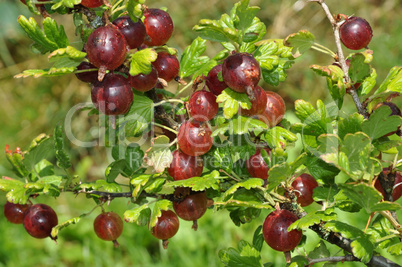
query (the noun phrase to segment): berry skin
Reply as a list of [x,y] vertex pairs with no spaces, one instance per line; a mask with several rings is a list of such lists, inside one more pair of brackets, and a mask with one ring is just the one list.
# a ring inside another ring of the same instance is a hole
[[298,203],[303,207],[307,206],[314,202],[313,197],[313,191],[318,185],[317,181],[311,175],[304,173],[303,173],[292,182],[291,186],[292,186],[296,196],[297,196],[297,203]]
[[[395,173],[395,178],[394,187],[392,193],[393,201],[395,201],[399,199],[402,195],[402,175],[398,172]],[[383,196],[385,199],[385,194],[384,190],[381,185],[379,180],[377,179],[374,185],[375,187]],[[383,169],[384,175],[387,171],[387,169]]]
[[339,27],[340,38],[343,44],[348,48],[352,50],[359,50],[363,48],[367,47],[371,40],[373,35],[372,33],[372,29],[369,23],[365,19],[358,17],[351,17],[346,19],[344,23]]
[[135,49],[141,46],[143,43],[145,39],[146,35],[146,29],[142,21],[138,20],[137,22],[133,22],[130,18],[129,16],[123,16],[116,19],[112,22],[115,26],[116,25],[119,30],[124,36],[128,45],[129,49]]
[[222,67],[222,74],[223,80],[231,89],[240,93],[248,92],[253,89],[258,83],[260,79],[261,73],[258,61],[249,53],[236,53],[227,57],[224,61]]
[[180,68],[180,64],[176,56],[172,55],[167,52],[158,52],[158,54],[157,59],[151,64],[156,68],[158,75],[158,77],[163,79],[167,82],[169,82],[178,76]]
[[203,90],[193,93],[191,96],[188,103],[188,109],[189,113],[194,120],[201,122],[208,121],[214,118],[218,112],[219,106],[216,101],[216,97],[213,93]]
[[109,70],[113,70],[120,66],[124,61],[126,57],[127,48],[127,43],[123,34],[118,30],[114,26],[103,26],[98,28],[90,34],[87,41],[85,49],[89,60],[92,64],[99,68],[105,68]]
[[214,95],[218,96],[222,91],[228,87],[226,83],[224,81],[220,81],[218,75],[222,70],[222,64],[218,64],[209,71],[207,76],[206,79],[206,84],[209,89]]
[[203,162],[201,158],[188,155],[179,150],[175,150],[172,154],[173,154],[173,159],[171,165],[167,169],[170,176],[172,176],[175,181],[180,180],[184,180],[193,177],[197,177],[201,176],[203,169]]
[[113,212],[105,212],[107,213],[102,213],[100,214],[95,218],[93,226],[94,226],[94,230],[97,236],[101,239],[107,241],[113,241],[113,242],[117,248],[118,244],[116,240],[122,233],[123,231],[123,221],[119,215]]
[[30,207],[26,212],[24,217],[23,222],[24,227],[29,234],[34,237],[40,239],[45,238],[50,236],[53,227],[58,224],[58,219],[57,215],[53,209],[47,205],[43,204],[35,204]]
[[15,224],[22,224],[25,213],[31,205],[27,204],[18,204],[12,203],[7,201],[5,205],[4,206],[4,214],[7,220],[12,223]]
[[189,195],[180,202],[173,202],[173,206],[174,210],[179,217],[184,220],[189,221],[193,221],[194,223],[192,228],[197,231],[197,223],[196,221],[204,215],[207,209],[207,204],[208,200],[205,192],[200,192],[202,193],[197,193]]
[[[252,156],[246,161],[246,166],[249,173],[252,177],[264,179],[264,180],[268,179],[268,174],[269,168],[265,161],[264,160],[261,154],[261,150],[257,149],[256,153]],[[265,151],[270,155],[270,149],[265,147]]]
[[250,100],[251,104],[251,108],[247,110],[247,109],[240,108],[240,113],[241,115],[250,116],[261,114],[263,113],[267,105],[268,98],[266,93],[260,86],[256,86],[254,89],[254,94],[255,98],[251,99]]
[[152,228],[151,232],[153,236],[159,239],[163,240],[163,246],[166,250],[168,243],[168,239],[172,238],[178,231],[179,227],[179,220],[177,216],[173,211],[169,210],[162,210],[161,215],[158,219],[155,226]]
[[133,93],[130,85],[128,81],[124,76],[117,74],[108,74],[102,82],[98,82],[93,85],[91,91],[91,98],[93,103],[98,110],[106,115],[121,115],[127,113],[133,101]]
[[285,252],[293,250],[297,246],[301,240],[302,236],[302,231],[298,230],[293,230],[288,232],[287,228],[299,218],[291,212],[287,210],[275,210],[268,215],[265,220],[263,224],[263,230],[262,228],[263,236],[265,241],[269,246],[275,250]]
[[147,46],[160,46],[164,44],[169,40],[172,35],[174,27],[173,22],[169,14],[161,9],[147,9],[144,13],[144,23],[148,37],[144,42]]
[[103,5],[103,1],[101,0],[81,0],[81,5],[82,5],[88,8],[94,8],[99,7]]
[[141,73],[135,76],[128,75],[130,76],[128,78],[131,85],[135,90],[139,91],[144,92],[148,91],[152,89],[156,86],[158,80],[158,76],[156,68],[153,65],[150,74],[143,74]]
[[275,126],[281,121],[284,116],[286,109],[285,103],[282,97],[278,94],[274,92],[270,91],[265,91],[265,92],[267,96],[267,103],[264,112],[258,115],[258,119],[262,121],[270,127],[274,127]]
[[[87,72],[75,73],[76,77],[80,80],[87,83],[94,83],[98,81],[98,71],[89,71]],[[96,69],[96,67],[92,64],[88,62],[82,61],[77,67],[77,68],[78,71],[91,69]]]
[[208,152],[212,146],[213,142],[211,135],[212,133],[211,129],[205,124],[200,124],[196,122],[187,121],[182,123],[178,131],[178,143],[179,147],[182,151],[188,155],[193,156],[200,156]]

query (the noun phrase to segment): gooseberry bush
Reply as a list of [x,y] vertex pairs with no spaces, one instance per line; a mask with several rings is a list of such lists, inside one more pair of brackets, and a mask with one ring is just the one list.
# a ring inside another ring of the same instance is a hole
[[[385,80],[377,85],[375,68],[371,65],[374,53],[368,47],[374,33],[366,19],[342,14],[333,15],[324,0],[311,0],[322,7],[333,30],[336,52],[316,42],[313,34],[303,29],[282,39],[266,35],[266,26],[257,16],[259,8],[241,0],[227,13],[216,19],[204,19],[192,28],[199,36],[187,47],[181,49],[168,46],[174,33],[174,23],[168,11],[146,5],[145,0],[55,0],[45,1],[26,0],[21,2],[38,17],[19,17],[18,22],[33,42],[32,50],[48,55],[50,67],[22,71],[16,78],[43,78],[69,75],[88,84],[88,97],[93,101],[74,108],[75,112],[84,112],[97,118],[102,129],[103,146],[110,148],[111,158],[103,179],[90,181],[75,174],[67,138],[76,145],[92,146],[73,138],[68,120],[57,125],[52,132],[38,136],[26,150],[5,148],[5,153],[15,172],[15,177],[4,177],[0,181],[0,189],[6,193],[5,218],[14,224],[22,224],[32,237],[56,239],[63,228],[86,221],[88,213],[99,212],[93,224],[97,236],[118,246],[117,240],[131,224],[147,227],[155,238],[162,239],[164,248],[180,229],[180,220],[193,221],[193,230],[203,226],[196,222],[206,213],[227,210],[232,222],[238,226],[257,220],[261,226],[239,243],[238,248],[222,249],[217,256],[225,266],[273,266],[275,262],[262,262],[261,253],[264,242],[273,249],[282,252],[289,266],[305,266],[320,262],[358,261],[370,266],[399,266],[386,257],[402,254],[402,228],[396,213],[402,208],[395,200],[401,196],[401,162],[398,153],[402,147],[400,126],[402,121],[400,108],[392,101],[402,91],[402,67],[393,67]],[[321,99],[314,103],[299,99],[294,104],[295,123],[286,119],[284,102],[279,91],[267,90],[285,82],[298,57],[307,53],[321,52],[327,57],[327,65],[311,65],[311,70],[325,79],[332,102],[325,104]],[[41,203],[41,195],[57,197],[66,192],[86,195],[89,201],[93,201],[93,209],[66,221],[58,221],[57,208]],[[74,41],[52,17],[55,13],[73,17],[79,41]],[[117,214],[106,205],[117,198],[127,198],[131,202],[124,214]],[[303,249],[307,229],[314,232],[321,240],[310,252]],[[365,230],[348,223],[338,212],[355,218],[367,213]],[[222,50],[212,57],[204,55],[210,42],[220,43]],[[351,98],[356,107],[351,111],[342,108],[346,98]],[[301,145],[297,158],[287,156],[297,142]],[[329,244],[339,246],[340,252],[331,255]],[[315,201],[316,209],[305,209]],[[344,55],[344,47],[354,50]]]

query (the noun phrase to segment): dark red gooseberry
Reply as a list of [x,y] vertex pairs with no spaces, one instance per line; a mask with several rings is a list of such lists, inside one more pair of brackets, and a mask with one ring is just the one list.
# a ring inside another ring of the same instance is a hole
[[155,87],[158,81],[158,76],[156,68],[153,65],[152,68],[151,72],[147,74],[143,74],[141,73],[135,76],[128,75],[130,76],[128,78],[131,85],[135,90],[143,92],[149,91]]
[[201,122],[208,121],[214,118],[218,112],[219,105],[216,101],[216,97],[213,93],[203,90],[197,91],[191,95],[188,104],[188,109],[189,113],[194,120]]
[[7,201],[5,205],[4,206],[4,214],[7,220],[10,222],[14,224],[22,224],[25,213],[27,210],[31,205],[27,204],[17,204],[10,202]]
[[98,110],[103,113],[107,115],[121,115],[127,113],[133,101],[133,93],[130,85],[128,81],[124,76],[117,74],[108,74],[102,82],[98,82],[92,85],[91,94],[91,98],[93,103]]
[[192,156],[200,156],[208,152],[212,146],[213,142],[211,135],[212,133],[211,129],[206,124],[202,124],[192,121],[186,121],[180,125],[178,133],[178,144],[180,149],[185,153]]
[[162,210],[161,215],[158,219],[154,227],[153,226],[151,232],[153,236],[159,239],[163,240],[163,246],[166,250],[168,243],[168,239],[172,238],[178,231],[179,227],[179,220],[177,216],[173,211],[169,210]]
[[157,59],[151,64],[156,68],[158,75],[158,77],[163,79],[167,82],[169,82],[178,76],[180,68],[180,64],[176,56],[172,55],[167,52],[158,52],[158,54]]
[[135,49],[141,46],[143,43],[145,39],[146,35],[146,29],[142,21],[138,20],[137,22],[133,22],[129,16],[123,16],[118,18],[113,21],[113,24],[116,25],[119,30],[124,36],[129,47],[129,49]]
[[274,92],[270,91],[265,91],[265,92],[267,96],[267,103],[264,112],[258,115],[258,119],[262,121],[270,127],[274,127],[275,126],[283,119],[286,109],[285,103],[282,97],[278,94]]
[[109,25],[100,27],[93,31],[88,38],[85,49],[86,49],[88,58],[90,62],[94,65],[99,68],[105,68],[109,70],[113,70],[121,65],[124,61],[126,57],[127,49],[127,44],[124,35],[117,29],[113,26]]
[[[95,71],[90,71],[75,73],[76,77],[80,80],[87,83],[96,83],[98,80],[98,70],[93,70]],[[83,61],[77,66],[77,70],[79,71],[83,71],[91,69],[97,69],[94,65],[88,62]]]
[[147,9],[144,13],[144,23],[148,37],[145,39],[144,43],[149,46],[160,46],[164,44],[169,40],[172,35],[174,27],[172,19],[168,13],[160,9]]
[[351,17],[346,19],[344,23],[339,27],[340,38],[343,44],[348,48],[354,50],[358,50],[367,47],[371,40],[373,35],[371,26],[369,24],[365,19],[358,17]]
[[103,0],[81,0],[81,5],[82,5],[88,8],[95,8],[99,7],[103,5]]
[[57,215],[53,209],[49,206],[45,204],[35,204],[30,207],[26,212],[24,217],[23,222],[24,227],[29,234],[34,237],[40,239],[48,237],[51,235],[52,228],[58,224],[58,219]]
[[250,99],[251,104],[251,108],[247,110],[247,109],[240,108],[240,111],[239,111],[241,115],[250,116],[261,114],[263,113],[266,108],[268,99],[267,95],[263,89],[259,86],[257,84],[254,89],[254,98]]
[[[402,195],[402,175],[398,172],[396,172],[395,175],[394,187],[393,188],[392,195],[393,201],[395,201],[399,199]],[[385,199],[385,193],[383,188],[381,185],[379,180],[377,179],[374,185],[377,190],[382,194],[384,199]],[[384,174],[386,173],[385,171]]]
[[224,61],[222,67],[222,73],[223,81],[233,90],[241,93],[250,92],[258,83],[260,79],[261,73],[259,64],[257,60],[251,54],[247,53],[236,53],[227,57]]
[[288,229],[289,226],[299,218],[291,212],[287,210],[275,210],[268,215],[265,220],[263,224],[263,230],[262,228],[263,236],[265,241],[269,246],[275,250],[285,252],[293,250],[297,246],[301,240],[302,236],[302,231],[298,230],[293,230],[289,232]]
[[[246,166],[249,173],[252,177],[264,179],[264,180],[268,179],[268,174],[269,168],[265,161],[264,160],[261,154],[261,150],[257,149],[256,153],[249,158],[246,162]],[[271,152],[269,148],[264,148],[266,152],[267,152],[269,156]]]
[[116,213],[112,212],[105,212],[107,213],[102,213],[100,214],[95,218],[93,226],[94,226],[94,230],[97,236],[101,239],[107,241],[113,241],[114,244],[117,248],[118,244],[116,240],[122,233],[123,231],[123,221],[120,216]]
[[307,206],[314,202],[313,197],[313,191],[318,185],[318,184],[314,177],[308,174],[304,173],[303,173],[293,181],[291,185],[295,194],[297,197],[297,203],[298,203],[303,207]]
[[167,169],[170,176],[172,176],[175,181],[180,180],[184,180],[193,177],[197,177],[201,176],[203,169],[203,162],[201,158],[193,156],[188,155],[176,149],[173,153],[173,159],[170,165]]
[[197,220],[202,217],[205,213],[207,209],[207,204],[208,200],[204,191],[199,193],[194,193],[186,197],[180,202],[173,202],[173,206],[175,213],[176,211],[177,216],[184,220],[189,221],[194,221],[192,229],[197,230],[198,226],[197,225]]
[[207,76],[206,79],[206,84],[209,89],[214,95],[218,96],[222,91],[228,87],[226,83],[224,81],[220,81],[218,76],[219,74],[222,70],[222,64],[218,64],[209,71]]

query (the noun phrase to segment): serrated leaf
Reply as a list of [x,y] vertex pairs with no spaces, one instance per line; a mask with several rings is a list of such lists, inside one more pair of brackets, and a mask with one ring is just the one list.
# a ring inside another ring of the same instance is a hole
[[197,37],[190,46],[187,46],[183,53],[181,57],[180,64],[180,77],[187,77],[192,75],[200,69],[203,65],[207,64],[210,60],[208,56],[201,56],[205,51],[207,47],[206,44],[206,40],[204,40],[199,37]]
[[366,63],[365,62],[365,57],[362,53],[357,53],[352,56],[351,59],[348,72],[349,72],[350,79],[355,83],[363,82],[365,78],[370,76],[370,71],[371,73],[370,67],[371,66]]
[[343,80],[344,74],[342,70],[342,69],[335,65],[329,65],[325,66],[317,65],[311,65],[310,68],[311,69],[316,73],[321,76],[330,78],[331,80],[337,82],[335,81]]
[[28,194],[27,193],[28,189],[27,189],[22,186],[20,187],[16,187],[12,189],[6,194],[6,198],[8,202],[23,204],[26,204],[28,200],[30,195]]
[[26,168],[23,162],[24,155],[23,153],[19,153],[7,152],[5,154],[7,159],[12,166],[13,168],[14,173],[16,173],[16,175],[20,177],[24,177],[28,175],[29,173]]
[[42,77],[53,77],[74,73],[76,70],[76,66],[71,66],[73,67],[62,67],[58,68],[42,69],[33,69],[25,70],[21,73],[14,76],[14,78],[22,78],[31,77],[31,76],[35,78]]
[[273,69],[265,68],[265,67],[264,63],[261,67],[261,71],[264,81],[271,85],[276,86],[278,86],[280,82],[281,82],[285,81],[287,77],[286,70],[290,68],[294,62],[294,61],[286,59],[280,58],[278,64]]
[[253,132],[257,135],[263,131],[264,130],[268,129],[268,126],[263,122],[259,120],[248,117],[240,116],[236,116],[235,118],[226,123],[221,125],[215,130],[211,136],[213,137],[225,134],[226,132],[230,135],[242,135],[250,133],[248,132]]
[[248,179],[242,182],[237,183],[232,186],[225,192],[221,198],[225,201],[229,196],[234,194],[239,188],[244,188],[248,190],[255,188],[261,187],[264,183],[264,182],[262,179],[258,178],[250,178],[252,179]]
[[269,147],[273,148],[278,147],[282,147],[287,145],[287,141],[292,143],[297,141],[297,136],[291,132],[283,128],[284,127],[275,126],[275,127],[268,129],[264,135],[263,134],[262,139],[266,141],[269,146]]
[[54,10],[58,9],[62,7],[71,8],[71,9],[75,7],[73,6],[80,4],[82,0],[61,0],[59,1],[53,5],[52,5],[51,9]]
[[32,145],[30,149],[25,155],[23,161],[24,165],[29,169],[33,169],[36,164],[42,160],[45,159],[49,158],[54,152],[54,147],[53,140],[48,136],[46,136],[37,143],[33,146]]
[[314,249],[313,251],[309,252],[308,257],[308,258],[313,259],[326,258],[330,256],[330,253],[322,239],[320,241]]
[[305,216],[299,219],[293,223],[289,226],[288,231],[294,230],[296,229],[298,230],[307,229],[311,226],[312,226],[316,224],[320,224],[321,222],[325,222],[329,221],[336,220],[337,215],[332,210],[329,210],[325,211],[314,211],[309,213]]
[[166,186],[171,187],[189,187],[194,191],[203,191],[209,188],[211,188],[215,190],[219,190],[219,172],[215,170],[210,173],[201,177],[193,177],[188,179],[175,181],[170,183],[166,184]]
[[142,5],[144,1],[130,0],[128,0],[126,3],[126,9],[132,21],[136,22],[141,18],[142,14]]
[[355,240],[351,244],[353,255],[358,258],[364,263],[366,263],[373,257],[374,246],[370,239],[365,235],[363,231],[348,224],[337,221],[331,221],[324,224],[324,228],[331,231],[341,233],[341,235],[349,239]]
[[148,48],[137,51],[133,54],[131,54],[130,61],[130,69],[129,73],[131,76],[135,76],[142,73],[143,74],[149,74],[152,70],[152,62],[154,62],[157,58],[157,53],[154,49]]
[[139,93],[134,93],[134,97],[133,102],[130,109],[123,118],[118,121],[118,125],[124,128],[126,137],[131,137],[141,135],[150,125],[153,119],[154,109],[154,105],[152,100],[147,97],[142,95]]
[[52,18],[48,17],[43,20],[43,32],[33,17],[29,18],[29,20],[25,17],[21,15],[18,19],[18,22],[22,28],[27,34],[29,38],[33,40],[35,48],[39,50],[42,54],[53,51],[59,48],[64,48],[68,46],[68,40],[65,32],[63,26],[58,26],[56,22]]
[[251,26],[254,19],[257,13],[260,9],[258,6],[249,6],[249,0],[243,0],[237,3],[236,3],[232,11],[232,13],[235,9],[235,13],[236,19],[234,23],[236,28],[240,30],[244,31]]
[[52,52],[48,57],[50,62],[54,63],[52,68],[55,69],[66,68],[77,67],[85,57],[86,53],[79,50],[71,46],[67,46],[66,48],[60,48]]
[[345,195],[349,199],[355,203],[359,205],[366,210],[367,213],[370,213],[374,211],[376,204],[378,204],[382,199],[382,195],[376,190],[372,187],[368,185],[364,184],[360,184],[354,185],[342,184],[344,185],[339,185]]
[[0,179],[0,190],[5,191],[3,192],[8,192],[17,188],[23,188],[24,184],[24,183],[18,180],[12,179],[13,178],[2,177],[4,178]]
[[239,159],[246,160],[250,158],[251,156],[255,154],[256,150],[256,148],[254,144],[251,139],[251,136],[248,134],[245,134],[241,135],[231,135],[230,138],[231,144],[230,148],[232,155],[233,162],[235,162],[239,160]]
[[388,106],[384,105],[373,111],[368,120],[365,120],[362,124],[362,130],[373,140],[381,137],[391,132],[396,131],[399,126],[400,126],[402,122],[402,118],[399,116],[390,116],[392,110]]
[[219,103],[223,103],[223,114],[226,119],[229,119],[233,117],[237,112],[239,108],[239,104],[242,108],[249,109],[251,108],[251,103],[247,94],[243,93],[238,93],[228,88],[224,90],[223,90],[219,96],[218,96],[216,101]]
[[159,173],[164,172],[165,168],[169,167],[173,159],[172,153],[170,149],[170,141],[168,137],[163,135],[157,137],[152,140],[152,144],[151,148],[147,153],[147,159],[146,161],[149,166],[153,166],[156,172]]
[[340,170],[334,166],[330,164],[327,163],[318,157],[311,155],[310,155],[306,161],[305,165],[306,165],[308,169],[310,174],[319,182],[323,183],[324,184],[330,184],[334,183],[335,176],[339,174]]
[[53,137],[54,141],[55,153],[57,161],[57,165],[61,168],[66,169],[70,168],[72,165],[70,159],[70,157],[65,150],[64,135],[64,129],[62,125],[57,125],[55,128]]
[[116,183],[108,183],[107,181],[103,180],[97,180],[96,182],[92,183],[83,183],[79,185],[79,188],[85,190],[83,191],[92,190],[98,190],[102,188],[103,188],[104,191],[111,193],[122,192],[122,189],[120,185]]
[[361,126],[364,120],[364,118],[361,114],[357,113],[353,113],[346,118],[340,118],[338,122],[338,133],[341,140],[343,140],[347,133],[353,134],[362,131],[362,126]]
[[318,202],[321,201],[325,201],[329,203],[330,203],[334,202],[334,197],[338,194],[339,190],[340,190],[336,184],[330,184],[326,186],[319,186],[313,189],[313,197],[314,201]]
[[274,166],[268,171],[269,178],[269,182],[267,190],[267,192],[269,192],[275,188],[282,182],[289,178],[292,174],[292,172],[291,168],[289,164],[285,162],[282,163]]
[[301,55],[311,48],[312,45],[314,44],[315,38],[313,34],[306,30],[301,30],[297,33],[294,33],[288,36],[284,39],[284,45],[288,46],[293,48],[292,53],[295,58]]
[[203,156],[204,166],[210,170],[214,169],[218,170],[222,169],[228,172],[229,174],[232,170],[233,166],[233,161],[231,155],[231,146],[228,141],[221,142],[219,137],[217,137],[214,141],[214,146]]
[[123,218],[124,216],[124,221],[130,223],[135,223],[140,226],[144,226],[147,225],[150,219],[151,215],[151,210],[148,205],[149,204],[145,204],[143,205],[138,207],[130,210],[126,210],[124,213]]
[[126,160],[124,159],[120,159],[122,160],[117,160],[112,162],[106,169],[105,172],[105,176],[107,180],[107,182],[111,183],[115,181],[115,180],[119,174],[123,173],[126,168]]
[[262,225],[261,225],[259,226],[258,226],[254,233],[253,238],[253,244],[252,242],[253,247],[257,249],[260,253],[262,248],[262,247],[264,243],[264,238],[262,232]]
[[166,199],[161,199],[163,200],[158,200],[154,205],[150,219],[150,223],[149,224],[150,228],[154,227],[156,224],[158,220],[158,219],[162,214],[162,210],[168,210],[172,208],[172,202]]
[[375,69],[373,67],[371,70],[370,76],[366,77],[360,87],[362,89],[359,89],[360,95],[364,96],[365,95],[369,94],[376,84],[377,73]]
[[391,255],[395,255],[398,256],[402,254],[402,242],[399,242],[399,243],[392,245],[387,249],[387,252],[391,254]]
[[401,92],[402,84],[402,67],[396,66],[392,68],[383,82],[374,94],[378,94],[382,92],[389,91]]
[[238,41],[238,36],[236,32],[231,25],[228,25],[228,20],[231,18],[224,20],[229,17],[227,14],[223,14],[220,21],[203,19],[199,21],[199,24],[194,26],[193,30],[199,33],[200,37],[204,39],[216,42],[220,42],[222,43],[229,42],[232,40],[236,42]]

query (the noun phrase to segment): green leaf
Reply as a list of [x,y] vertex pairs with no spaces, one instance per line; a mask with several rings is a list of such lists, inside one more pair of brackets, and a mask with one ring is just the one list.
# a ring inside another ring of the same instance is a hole
[[90,183],[83,183],[79,185],[79,188],[83,190],[85,193],[85,191],[96,190],[102,189],[107,192],[112,193],[122,192],[122,189],[120,185],[116,183],[110,183],[104,180],[97,180],[96,182]]
[[73,6],[80,4],[81,2],[81,0],[61,0],[52,5],[51,9],[54,10],[58,9],[62,7],[71,8],[71,9],[75,7]]
[[342,184],[344,185],[339,185],[346,197],[366,210],[367,214],[372,212],[376,210],[375,206],[382,200],[382,196],[379,192],[369,185],[363,184],[352,185],[348,184]]
[[340,80],[342,81],[344,76],[342,69],[335,65],[329,65],[325,66],[317,65],[311,65],[310,68],[311,69],[316,73],[321,76],[330,78],[332,81],[336,82]]
[[258,178],[251,178],[241,182],[237,183],[232,186],[224,193],[222,197],[221,197],[223,201],[227,200],[229,196],[234,194],[239,188],[244,188],[248,190],[255,188],[261,187],[264,183],[264,182],[262,179]]
[[254,233],[253,238],[253,244],[252,244],[254,248],[255,248],[260,252],[261,252],[263,244],[264,244],[264,238],[262,232],[262,225],[261,225],[259,226],[258,226]]
[[129,73],[131,76],[135,76],[142,73],[143,74],[148,74],[151,72],[152,68],[152,62],[154,62],[157,58],[157,52],[153,49],[149,48],[145,48],[147,49],[140,50],[131,55],[130,60],[130,69]]
[[381,137],[391,132],[395,132],[400,125],[401,125],[402,121],[402,117],[396,115],[390,116],[391,112],[390,107],[384,105],[373,111],[368,120],[365,120],[362,125],[362,130],[373,140]]
[[153,101],[147,97],[142,95],[139,93],[135,93],[134,96],[133,103],[130,109],[126,115],[122,119],[118,121],[118,125],[124,128],[126,136],[127,137],[139,136],[149,127],[153,119],[154,110],[153,105]]
[[234,27],[233,22],[227,14],[222,14],[220,21],[214,20],[203,19],[199,21],[199,24],[194,26],[193,30],[199,33],[201,38],[216,42],[220,42],[222,43],[234,41],[234,42],[238,42],[238,36],[239,34]]
[[361,96],[369,94],[376,84],[377,73],[375,69],[371,67],[371,71],[370,76],[366,77],[362,84],[361,85],[358,93],[359,91]]
[[67,46],[66,48],[60,48],[52,52],[49,56],[49,61],[54,63],[52,69],[64,69],[68,68],[77,67],[82,61],[85,57],[86,53],[76,49],[75,48],[71,46]]
[[275,188],[282,182],[289,178],[292,174],[292,170],[289,164],[285,162],[282,163],[271,167],[268,173],[269,177],[269,182],[267,190],[267,192],[269,192]]
[[261,68],[269,71],[272,70],[278,66],[279,62],[279,56],[277,55],[280,45],[278,42],[283,40],[278,40],[274,39],[269,42],[263,45],[259,46],[254,55],[256,59],[260,64]]
[[28,200],[30,195],[26,193],[29,190],[22,186],[20,187],[16,187],[8,192],[6,195],[6,198],[8,202],[23,204],[26,204]]
[[23,164],[29,169],[33,169],[36,164],[42,160],[45,159],[49,158],[54,152],[54,144],[52,139],[48,136],[44,135],[40,135],[33,141],[29,150],[25,155],[23,160]]
[[203,156],[204,166],[210,170],[214,169],[218,170],[222,169],[229,173],[232,171],[233,165],[233,161],[231,155],[231,146],[228,141],[224,141],[222,144],[219,138],[220,137],[216,137],[214,142],[214,146],[208,151],[208,153]]
[[374,94],[377,94],[382,92],[389,91],[401,92],[402,88],[402,67],[397,66],[392,68],[383,82],[379,87]]
[[248,242],[241,240],[238,245],[238,249],[231,248],[225,249],[219,251],[219,257],[221,261],[225,266],[234,267],[261,267],[261,257],[259,251],[252,246]]
[[6,147],[6,152],[5,154],[8,161],[9,161],[13,168],[14,173],[16,173],[16,175],[20,177],[24,177],[28,175],[29,172],[27,170],[23,162],[24,154],[22,153],[17,153],[10,151],[8,151],[8,144]]
[[398,243],[393,245],[388,248],[387,251],[389,253],[392,255],[394,255],[398,256],[402,254],[402,242],[400,242]]
[[210,60],[208,56],[201,56],[205,51],[207,47],[206,44],[206,40],[204,40],[199,37],[197,37],[190,46],[187,46],[183,53],[181,57],[180,64],[180,77],[187,77],[192,75],[200,69],[203,65],[207,64]]
[[3,176],[2,180],[1,178],[0,181],[0,190],[5,191],[3,192],[8,192],[18,188],[23,188],[24,184],[24,183],[18,180],[12,179],[13,178],[8,178]]
[[224,90],[223,90],[221,94],[217,97],[217,102],[219,103],[223,103],[223,112],[225,118],[228,119],[232,118],[237,112],[239,108],[239,104],[242,108],[249,109],[251,108],[251,103],[247,94],[243,93],[238,93],[228,88]]
[[31,17],[29,20],[25,17],[21,15],[18,19],[18,22],[24,31],[27,33],[28,37],[34,41],[33,47],[41,52],[42,54],[56,50],[59,48],[64,48],[68,46],[68,40],[63,26],[58,26],[55,20],[49,17],[43,20],[43,32],[40,28],[34,18]]
[[143,13],[142,10],[142,3],[143,5],[145,1],[141,0],[128,0],[126,3],[126,9],[132,21],[137,22],[141,17]]
[[175,181],[170,183],[166,184],[166,186],[171,187],[189,187],[194,191],[203,191],[209,188],[211,188],[215,190],[219,190],[219,172],[215,170],[210,173],[201,177],[193,177],[188,179]]
[[339,189],[340,190],[336,184],[329,184],[331,185],[323,186],[319,186],[313,189],[313,198],[316,202],[323,201],[330,203],[334,202],[334,200],[335,196],[339,193]]
[[352,56],[351,59],[349,66],[349,75],[351,80],[355,83],[363,82],[365,78],[370,76],[370,72],[371,72],[369,64],[365,63],[365,57],[362,53],[357,53]]
[[135,223],[140,226],[144,226],[148,224],[151,216],[151,209],[150,209],[148,204],[144,204],[144,205],[138,207],[130,210],[126,210],[124,213],[123,218],[124,216],[124,221],[128,223]]
[[108,182],[110,183],[115,182],[115,180],[119,174],[123,173],[126,168],[126,161],[125,159],[121,159],[121,160],[114,161],[106,168],[105,172],[105,176]]
[[323,183],[324,184],[330,184],[334,183],[335,176],[339,175],[340,170],[334,166],[330,164],[327,163],[318,157],[313,155],[309,155],[307,161],[306,159],[305,164],[308,169],[310,174],[319,182]]
[[70,219],[53,227],[51,233],[51,238],[55,240],[56,240],[58,235],[59,231],[71,225],[76,224],[79,222],[80,222],[81,218],[87,216],[87,214],[82,214],[81,216]]
[[268,129],[264,135],[262,136],[262,140],[265,140],[269,146],[269,147],[273,148],[278,147],[282,147],[287,145],[287,141],[292,143],[297,141],[297,136],[291,132],[282,127],[276,126],[275,127]]
[[364,263],[369,262],[373,255],[374,246],[369,237],[365,235],[363,231],[348,224],[337,221],[332,221],[325,223],[324,228],[331,231],[340,233],[343,237],[354,240],[351,244],[353,254],[358,258]]
[[320,241],[317,245],[313,251],[309,252],[308,257],[308,258],[313,259],[326,258],[330,256],[330,253],[322,239]]
[[232,154],[233,162],[235,162],[239,160],[239,159],[246,160],[256,153],[256,148],[254,144],[251,139],[251,136],[248,134],[243,134],[241,135],[230,135],[230,139],[231,143],[230,149]]
[[146,161],[149,166],[153,166],[156,172],[159,173],[164,172],[165,168],[169,167],[173,159],[172,153],[170,149],[170,141],[168,137],[164,135],[156,137],[152,140],[152,144],[151,148],[149,152],[147,152],[147,159]]
[[162,200],[158,200],[154,205],[150,219],[150,223],[149,224],[150,228],[154,227],[156,224],[158,220],[158,219],[162,214],[162,210],[167,210],[172,209],[173,206],[171,201],[170,201],[166,199],[160,199]]
[[311,48],[312,45],[314,44],[315,38],[313,34],[306,30],[301,30],[297,33],[294,33],[288,36],[284,39],[284,45],[288,46],[293,48],[292,53],[295,58],[301,55]]
[[61,125],[57,125],[55,128],[53,137],[54,141],[55,153],[57,161],[57,165],[61,168],[66,169],[70,168],[72,166],[71,162],[70,157],[66,151],[65,152],[64,133],[64,127]]
[[354,134],[358,132],[362,131],[362,124],[364,120],[364,116],[358,113],[354,113],[345,118],[340,118],[338,122],[338,130],[339,138],[343,140],[346,135],[346,134],[351,133],[349,134]]
[[281,82],[285,81],[287,77],[286,70],[290,68],[294,62],[294,61],[286,59],[279,59],[279,62],[276,67],[272,69],[266,68],[265,67],[264,63],[261,67],[262,76],[265,82],[269,84],[274,86],[278,86],[280,81]]
[[248,132],[253,132],[258,135],[260,133],[264,130],[268,129],[268,126],[263,122],[259,120],[248,117],[240,116],[236,116],[235,118],[226,123],[221,125],[213,132],[212,137],[214,137],[227,132],[230,135],[242,135],[250,133]]
[[33,69],[25,70],[21,73],[14,76],[14,78],[24,78],[29,77],[31,76],[35,78],[42,77],[53,77],[74,73],[76,70],[76,66],[71,66],[73,67],[62,67],[58,68],[42,69]]
[[300,230],[307,229],[311,226],[315,225],[316,224],[320,224],[321,222],[325,222],[329,221],[336,220],[337,216],[337,214],[333,212],[333,209],[329,209],[325,211],[316,211],[310,212],[305,216],[296,221],[289,226],[288,231],[294,230],[296,229]]

